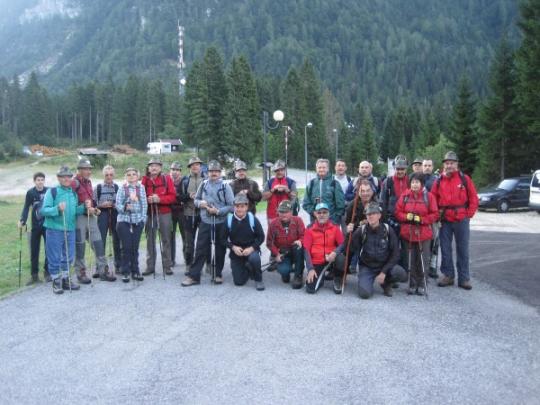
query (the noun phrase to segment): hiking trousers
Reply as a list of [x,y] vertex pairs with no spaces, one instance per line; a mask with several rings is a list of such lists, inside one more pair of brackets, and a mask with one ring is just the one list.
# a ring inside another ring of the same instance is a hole
[[[373,285],[377,276],[381,273],[381,268],[371,268],[361,264],[359,268],[358,277],[358,292],[360,297],[365,299],[369,298],[373,295],[374,289]],[[384,283],[386,285],[390,283],[403,282],[407,281],[407,273],[405,269],[397,263],[393,268],[388,271]]]
[[411,263],[411,268],[409,269],[410,279],[409,287],[415,288],[420,287],[425,288],[425,281],[422,269],[422,264],[421,259],[423,262],[424,270],[426,273],[426,277],[429,269],[431,254],[431,250],[430,248],[432,241],[431,239],[419,242],[410,242],[404,239],[403,241],[407,255],[411,255],[410,261]]
[[[31,266],[31,275],[37,276],[39,272],[39,257],[40,253],[41,237],[44,241],[44,245],[46,245],[46,229],[42,226],[31,228],[30,237]],[[43,269],[44,271],[44,275],[46,275],[48,270],[48,262],[47,255],[45,255],[44,265]]]
[[[49,268],[49,273],[52,279],[55,279],[61,277],[68,278],[70,265],[73,261],[74,258],[76,233],[75,231],[65,231],[48,229],[46,231],[47,237],[46,235],[45,249],[48,260]],[[66,249],[66,238],[67,240],[67,252]]]
[[456,255],[457,253],[456,263],[458,278],[458,283],[466,282],[470,280],[469,267],[469,251],[470,229],[469,219],[468,218],[458,222],[447,222],[443,221],[440,230],[439,236],[442,260],[440,269],[443,274],[450,278],[455,278],[455,272],[453,258],[452,243],[455,238],[456,245]]
[[[203,267],[208,258],[211,254],[212,242],[211,236],[212,230],[212,225],[201,221],[198,232],[195,259],[189,270],[189,276],[196,281],[200,281],[201,273]],[[221,278],[226,252],[226,223],[223,222],[215,224],[215,256],[216,276]]]
[[256,251],[252,252],[249,256],[238,256],[231,250],[229,255],[234,285],[238,286],[242,286],[251,278],[256,281],[262,281],[261,263],[260,252]]
[[107,237],[110,233],[112,236],[112,240],[114,256],[114,264],[115,268],[120,268],[121,260],[122,261],[120,240],[118,236],[117,229],[117,211],[112,208],[104,208],[98,218],[98,225],[100,232],[103,245],[104,252],[106,252]]
[[94,253],[96,261],[97,270],[99,274],[104,273],[106,264],[107,264],[100,231],[97,222],[97,217],[93,215],[89,217],[85,214],[81,215],[78,215],[76,221],[76,229],[75,233],[76,239],[76,246],[75,250],[76,254],[75,261],[75,269],[77,276],[80,276],[80,271],[87,269],[85,258],[86,239],[90,242],[90,246]]
[[157,256],[156,244],[158,236],[158,220],[159,222],[159,238],[161,238],[161,242],[160,247],[161,253],[162,267],[164,272],[171,269],[171,238],[172,234],[171,230],[172,226],[172,222],[171,213],[159,213],[161,214],[148,215],[146,226],[147,250],[147,260],[146,258],[147,271],[155,271],[156,258]]
[[117,227],[117,231],[121,242],[122,262],[121,266],[122,274],[127,275],[140,273],[139,266],[139,246],[142,233],[144,227],[144,223],[134,224],[132,225],[126,222],[118,222]]

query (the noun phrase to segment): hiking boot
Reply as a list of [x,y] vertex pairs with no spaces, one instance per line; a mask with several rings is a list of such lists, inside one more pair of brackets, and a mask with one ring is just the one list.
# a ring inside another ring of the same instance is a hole
[[120,266],[115,266],[115,274],[120,275],[121,273],[122,275],[121,270]]
[[392,297],[393,295],[393,285],[389,283],[390,284],[386,284],[382,285],[383,291],[383,295],[387,296],[388,297]]
[[428,273],[428,275],[429,277],[434,279],[438,279],[438,274],[436,269],[430,269]]
[[[98,271],[94,271],[92,275],[92,279],[93,278],[95,279],[100,278],[100,273]],[[108,266],[106,266],[107,268],[108,270]]]
[[125,283],[128,283],[130,280],[130,278],[128,274],[124,274],[122,277],[122,281]]
[[295,275],[292,284],[292,288],[295,289],[301,289],[303,285],[303,279],[302,275]]
[[425,294],[425,288],[423,287],[418,287],[418,289],[416,291],[416,295],[420,296],[424,296]]
[[85,269],[81,269],[78,275],[77,276],[77,280],[78,280],[80,284],[90,284],[91,282],[91,280],[87,277]]
[[103,281],[113,282],[116,281],[117,278],[113,275],[111,275],[107,272],[103,271],[99,276],[100,280]]
[[137,272],[138,273],[132,273],[131,278],[136,281],[140,281],[139,282],[144,280],[144,278],[141,274]]
[[357,269],[356,266],[350,266],[348,270],[348,273],[351,274],[355,274],[357,273]]
[[223,280],[221,276],[216,276],[214,280],[214,284],[222,284],[223,282]]
[[341,294],[342,292],[342,278],[336,276],[333,281],[333,290],[335,294]]
[[151,275],[155,273],[155,270],[147,269],[142,273],[143,276],[147,276]]
[[61,278],[56,278],[58,279],[53,280],[52,285],[54,294],[63,294],[62,283],[62,282]]
[[263,281],[261,280],[262,281],[257,281],[255,282],[255,286],[257,291],[261,291],[265,290],[265,286]]
[[168,268],[170,269],[165,269],[164,271],[166,275],[172,275],[175,273],[171,270],[173,269]]
[[399,283],[397,282],[393,283],[391,286],[392,288],[397,289],[399,288]]
[[454,278],[451,278],[445,275],[444,275],[437,285],[440,287],[454,286]]
[[49,273],[48,272],[44,272],[44,281],[47,282],[47,283],[52,281],[52,279]]
[[414,295],[416,291],[416,288],[414,287],[409,287],[407,290],[407,294],[410,295]]
[[289,283],[290,281],[290,276],[289,274],[283,275],[282,273],[281,278],[283,283]]
[[472,285],[471,285],[470,281],[466,281],[464,282],[458,283],[458,287],[466,290],[470,290],[472,289]]
[[30,286],[34,284],[37,284],[42,283],[42,282],[37,274],[33,274],[32,273],[31,278],[26,284],[26,286]]
[[186,287],[187,287],[200,284],[200,281],[194,279],[188,276],[181,282],[181,286]]
[[[80,288],[80,286],[67,278],[63,278],[62,281],[62,288],[65,290],[79,290]],[[71,284],[71,289],[70,287]]]

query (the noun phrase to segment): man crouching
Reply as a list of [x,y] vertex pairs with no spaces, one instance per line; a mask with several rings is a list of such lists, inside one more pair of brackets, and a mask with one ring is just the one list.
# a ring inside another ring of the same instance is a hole
[[259,221],[248,209],[249,199],[243,194],[238,194],[234,200],[234,214],[229,214],[227,220],[227,234],[228,240],[227,244],[230,249],[230,255],[229,255],[234,284],[238,286],[244,285],[251,276],[255,281],[256,290],[261,291],[265,289],[262,279],[260,251],[260,247],[265,238],[263,229]]

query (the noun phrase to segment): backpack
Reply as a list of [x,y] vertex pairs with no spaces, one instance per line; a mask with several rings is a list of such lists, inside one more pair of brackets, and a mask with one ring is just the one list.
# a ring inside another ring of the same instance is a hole
[[40,195],[40,199],[38,200],[34,200],[32,204],[32,209],[34,213],[35,219],[41,223],[43,221],[43,217],[40,212],[43,205],[44,199],[44,198],[46,191],[45,192],[45,193],[38,194]]
[[[363,224],[361,227],[362,241],[362,245],[363,245],[367,236],[367,224]],[[382,223],[385,227],[384,239],[388,242],[389,226],[387,223]]]
[[[298,216],[299,210],[300,210],[300,206],[298,200],[298,198],[295,198],[293,203],[292,204],[292,212],[293,216]],[[292,186],[294,180],[286,176],[285,178],[287,182],[287,186],[290,190]],[[267,181],[267,186],[268,190],[272,190],[272,184],[275,179],[275,177],[271,178]]]
[[[136,190],[136,195],[139,201],[140,201],[141,196],[141,192],[140,191],[141,186],[142,185],[138,184],[135,186]],[[126,203],[127,201],[127,200],[129,192],[129,186],[125,184],[123,187],[125,198],[126,196]],[[99,200],[99,197],[98,198]]]
[[[51,190],[51,195],[53,199],[53,203],[56,199],[57,195],[57,187],[52,187]],[[75,191],[72,188],[72,191],[75,195],[78,198]],[[78,188],[80,186],[77,186],[77,190]]]
[[[98,184],[96,188],[97,197],[98,203],[101,197],[102,187],[102,183]],[[116,194],[118,191],[119,187],[116,183],[112,183],[114,184],[114,189]]]
[[[247,214],[250,226],[252,231],[255,232],[255,218],[252,212],[248,211]],[[227,227],[230,232],[232,227],[233,214],[231,213],[230,212],[227,216]]]

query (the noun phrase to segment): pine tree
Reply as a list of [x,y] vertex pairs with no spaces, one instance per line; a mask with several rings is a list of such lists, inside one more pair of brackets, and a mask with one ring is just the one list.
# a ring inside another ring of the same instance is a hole
[[373,121],[369,107],[366,107],[364,111],[363,122],[361,133],[361,160],[367,160],[375,166],[378,161],[378,156],[377,149],[375,141],[374,128]]
[[22,95],[23,103],[20,128],[20,138],[28,142],[35,143],[50,144],[52,132],[50,113],[50,104],[46,92],[40,87],[36,73],[32,71],[28,83],[24,89]]
[[458,99],[453,109],[451,124],[450,126],[451,130],[449,138],[453,145],[459,159],[461,169],[469,175],[473,174],[477,159],[476,157],[478,142],[475,125],[476,119],[476,108],[469,82],[468,77],[463,77],[460,81],[458,89]]
[[537,153],[540,148],[540,40],[540,0],[526,0],[521,5],[521,19],[518,24],[521,31],[523,39],[521,45],[516,53],[516,65],[518,80],[516,95],[520,110],[520,114],[527,129],[528,134],[528,138],[525,143],[528,152],[523,158],[523,164],[530,169],[537,169],[540,165],[540,160]]
[[228,94],[224,127],[224,133],[226,142],[227,154],[232,157],[239,158],[247,163],[251,163],[258,157],[262,142],[262,138],[260,132],[260,122],[259,117],[260,109],[256,85],[249,65],[245,57],[241,56],[233,60],[227,76]]

